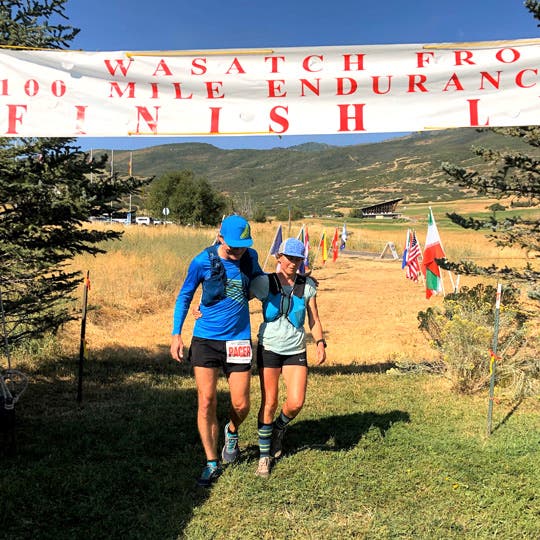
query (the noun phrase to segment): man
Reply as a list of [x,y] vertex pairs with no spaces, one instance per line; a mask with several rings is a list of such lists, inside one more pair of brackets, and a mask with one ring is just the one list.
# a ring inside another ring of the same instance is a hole
[[208,247],[191,261],[186,277],[176,301],[174,313],[171,349],[171,355],[178,363],[183,361],[183,343],[181,331],[196,289],[202,284],[201,315],[196,321],[189,351],[189,359],[193,367],[198,394],[197,424],[207,463],[198,481],[199,486],[208,487],[218,478],[222,471],[218,451],[219,424],[217,418],[217,382],[220,368],[228,379],[231,401],[229,422],[225,425],[225,442],[221,454],[221,461],[226,464],[235,461],[239,455],[238,438],[238,428],[249,413],[250,401],[249,394],[252,353],[248,299],[251,280],[262,273],[256,251],[249,247],[253,244],[249,224],[242,216],[232,215],[223,220],[218,237],[219,244]]

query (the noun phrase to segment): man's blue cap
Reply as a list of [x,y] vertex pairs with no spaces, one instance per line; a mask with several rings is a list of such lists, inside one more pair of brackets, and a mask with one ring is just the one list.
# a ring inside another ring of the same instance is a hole
[[295,238],[289,238],[283,241],[279,247],[278,253],[288,256],[305,258],[305,248],[304,243],[299,240]]
[[220,234],[228,246],[234,248],[248,247],[252,246],[253,242],[249,223],[244,217],[237,215],[231,215],[224,219],[221,224]]

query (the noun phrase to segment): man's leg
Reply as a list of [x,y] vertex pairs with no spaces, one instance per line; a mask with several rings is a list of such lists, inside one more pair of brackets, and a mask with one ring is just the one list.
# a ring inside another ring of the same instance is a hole
[[225,440],[221,455],[223,463],[232,463],[237,459],[240,453],[238,443],[238,428],[247,416],[250,406],[250,396],[249,391],[250,387],[251,371],[245,371],[239,372],[228,372],[227,377],[229,385],[231,405],[230,410],[230,421],[226,424],[224,436]]
[[232,372],[227,375],[229,385],[231,402],[230,413],[230,419],[229,428],[232,433],[236,432],[241,424],[248,415],[250,407],[250,389],[251,371],[243,371],[241,372]]
[[198,395],[198,402],[197,423],[200,436],[207,460],[218,460],[218,454],[217,450],[219,429],[216,410],[217,410],[217,394],[216,390],[218,377],[218,368],[210,368],[194,366],[194,372]]

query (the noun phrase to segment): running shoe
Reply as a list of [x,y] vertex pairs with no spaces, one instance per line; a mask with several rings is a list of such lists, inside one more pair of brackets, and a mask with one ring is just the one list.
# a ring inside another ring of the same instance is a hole
[[258,467],[255,473],[256,475],[261,477],[264,478],[268,478],[270,474],[271,468],[271,463],[272,465],[271,458],[268,456],[264,457],[261,457],[259,460]]
[[202,487],[210,487],[219,477],[222,473],[222,469],[218,464],[217,468],[210,465],[208,463],[203,470],[201,476],[197,479],[197,484]]
[[238,457],[240,452],[238,442],[238,433],[233,434],[229,433],[228,427],[230,423],[227,423],[224,429],[224,436],[225,442],[222,451],[222,460],[224,464],[229,464],[234,462]]
[[279,429],[274,425],[272,435],[270,451],[270,456],[275,459],[279,459],[282,455],[282,448],[283,438],[285,434],[286,428]]

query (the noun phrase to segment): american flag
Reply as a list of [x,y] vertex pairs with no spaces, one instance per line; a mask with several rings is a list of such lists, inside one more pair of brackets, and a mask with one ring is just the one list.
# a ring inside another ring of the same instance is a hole
[[414,229],[411,233],[410,241],[407,252],[406,271],[406,277],[416,282],[418,281],[418,277],[420,273],[420,261],[421,253],[419,244],[416,237]]

